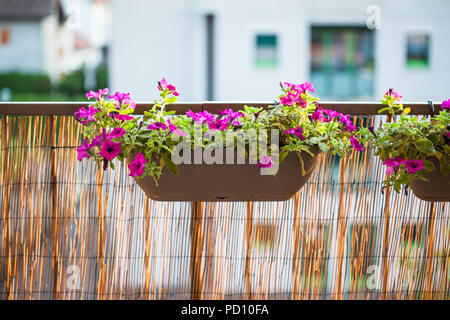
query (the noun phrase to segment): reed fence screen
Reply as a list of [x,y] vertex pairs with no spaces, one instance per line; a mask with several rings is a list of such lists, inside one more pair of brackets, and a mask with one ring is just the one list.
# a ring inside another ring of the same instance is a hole
[[[450,225],[450,204],[423,202],[410,193],[402,194],[382,190],[382,182],[385,172],[381,162],[368,151],[352,154],[342,159],[320,154],[317,168],[307,185],[288,202],[210,202],[206,203],[188,202],[165,203],[149,200],[129,176],[125,164],[116,161],[116,169],[105,172],[89,161],[78,162],[76,148],[81,143],[81,128],[71,115],[8,116],[1,118],[0,157],[1,170],[0,191],[0,299],[450,299],[449,259]],[[354,116],[354,121],[363,125],[379,124],[380,116]]]

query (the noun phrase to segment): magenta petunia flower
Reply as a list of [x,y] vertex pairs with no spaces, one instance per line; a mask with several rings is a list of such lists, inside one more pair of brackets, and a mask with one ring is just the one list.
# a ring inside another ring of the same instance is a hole
[[334,119],[334,118],[343,116],[343,114],[333,110],[325,109],[323,111],[327,116],[327,118],[325,118],[325,122],[329,122]]
[[111,139],[115,138],[119,138],[123,136],[126,132],[126,130],[122,128],[115,128],[106,136]]
[[187,116],[191,118],[198,124],[200,124],[214,122],[215,116],[207,111],[198,112],[198,113],[193,112],[190,110],[189,109],[186,113]]
[[167,129],[167,125],[161,122],[156,122],[154,123],[149,126],[147,126],[147,129],[152,130],[161,130],[159,129],[165,130]]
[[100,111],[100,109],[96,109],[94,106],[90,106],[88,110],[83,107],[77,110],[74,114],[75,117],[77,121],[78,121],[84,125],[88,123],[89,122],[95,122],[96,120],[94,115]]
[[395,99],[401,99],[402,97],[402,96],[399,92],[392,90],[394,89],[389,89],[385,94],[385,96],[390,96],[394,98]]
[[237,111],[235,112],[231,109],[226,109],[224,110],[218,110],[218,113],[222,116],[228,116],[230,119],[230,121],[233,121],[240,117],[244,117],[244,116],[241,112]]
[[84,139],[84,140],[81,146],[77,148],[78,155],[77,158],[80,161],[82,161],[83,158],[88,158],[90,157],[88,151],[90,150],[90,146],[87,139]]
[[213,122],[208,122],[209,129],[212,131],[219,130],[225,130],[228,128],[230,124],[229,119],[217,119]]
[[123,122],[123,121],[132,120],[134,119],[134,117],[129,115],[118,114],[114,114],[114,118],[117,120],[119,120]]
[[110,94],[109,99],[113,99],[117,102],[115,104],[118,109],[119,109],[121,104],[128,105],[134,109],[136,105],[135,102],[132,101],[130,97],[130,93],[125,93],[117,92],[113,95],[111,95]]
[[118,154],[122,152],[120,143],[116,143],[109,141],[111,140],[106,140],[103,144],[99,153],[99,154],[107,160],[110,161],[115,158]]
[[405,167],[411,175],[417,172],[418,171],[424,170],[423,161],[422,159],[414,160],[408,159],[406,162]]
[[352,124],[347,124],[345,128],[346,131],[351,132],[355,132],[356,130],[356,126]]
[[444,101],[442,102],[441,107],[443,109],[450,109],[450,99],[446,101]]
[[264,155],[263,155],[259,161],[257,165],[260,168],[269,168],[273,166],[272,160],[270,156]]
[[90,145],[91,148],[94,147],[102,145],[106,139],[107,135],[106,134],[106,129],[102,129],[102,133],[94,138],[92,141]]
[[361,143],[352,135],[350,137],[350,141],[353,148],[357,151],[364,151],[364,149]]
[[100,100],[102,99],[104,95],[108,95],[109,91],[109,89],[107,88],[103,89],[100,89],[96,92],[92,90],[87,93],[86,92],[86,97],[89,101],[92,98],[94,98],[98,100]]
[[394,169],[401,165],[405,163],[405,161],[402,157],[398,156],[394,159],[390,158],[387,158],[384,162],[383,160],[383,164],[389,167],[390,168]]
[[293,134],[297,136],[301,141],[305,140],[305,138],[303,136],[303,132],[304,132],[302,128],[298,126],[294,127],[296,128],[292,128],[290,129],[285,131],[286,134]]
[[317,107],[315,111],[311,115],[311,119],[319,122],[323,122],[325,119],[322,108],[321,107]]
[[450,140],[450,132],[447,132],[446,134],[447,138],[449,138]]
[[168,119],[169,127],[170,132],[172,133],[174,132],[180,136],[186,136],[186,133],[182,132]]
[[171,91],[174,96],[179,96],[179,94],[176,90],[176,87],[171,84],[168,83],[164,77],[163,77],[161,81],[159,81],[158,85],[158,89],[161,91],[167,90]]
[[130,173],[129,175],[132,177],[141,176],[144,174],[144,168],[146,163],[148,163],[148,159],[147,161],[142,153],[137,153],[135,158],[128,166]]

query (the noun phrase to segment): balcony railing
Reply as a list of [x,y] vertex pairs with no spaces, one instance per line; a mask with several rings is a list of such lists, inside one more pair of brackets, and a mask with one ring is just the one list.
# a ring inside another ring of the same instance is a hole
[[[0,299],[210,299],[236,298],[247,299],[450,299],[450,207],[448,203],[423,202],[410,193],[383,192],[380,186],[386,172],[379,160],[368,150],[340,159],[330,155],[320,155],[317,167],[307,185],[288,202],[191,202],[166,203],[149,200],[128,175],[124,164],[117,163],[114,171],[103,171],[90,161],[78,162],[75,148],[79,145],[81,128],[71,115],[85,103],[0,103],[0,235]],[[353,115],[355,124],[378,126],[382,119],[377,113],[380,103],[323,102],[322,106]],[[167,107],[180,112],[208,110],[213,112],[224,107],[238,109],[244,105],[267,106],[272,102],[244,103],[205,102],[173,104]],[[428,116],[432,113],[429,103],[405,103],[414,115]],[[135,113],[142,114],[152,103],[138,103]]]

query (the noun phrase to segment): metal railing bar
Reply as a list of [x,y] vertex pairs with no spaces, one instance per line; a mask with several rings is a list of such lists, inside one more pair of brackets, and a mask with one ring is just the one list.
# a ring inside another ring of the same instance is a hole
[[[90,102],[0,102],[0,115],[73,115],[75,111],[81,107],[85,107],[89,106]],[[218,101],[210,102],[206,101],[204,102],[180,102],[167,105],[166,109],[170,111],[175,110],[177,114],[183,114],[190,109],[195,112],[206,110],[212,113],[216,113],[220,109],[229,108],[235,110],[243,109],[244,105],[266,108],[274,103],[274,101],[260,101],[236,102]],[[339,101],[325,101],[319,103],[323,108],[336,110],[336,111],[352,115],[377,115],[379,110],[383,105],[379,102],[361,102]],[[428,102],[404,102],[402,106],[411,108],[410,115],[431,115],[432,113]],[[140,102],[136,104],[135,114],[142,114],[153,106],[153,103]],[[440,108],[441,102],[434,104],[434,111],[437,112]]]

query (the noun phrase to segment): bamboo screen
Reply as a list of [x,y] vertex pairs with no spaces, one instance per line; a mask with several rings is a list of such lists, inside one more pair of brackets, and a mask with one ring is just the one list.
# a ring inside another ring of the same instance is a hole
[[[0,298],[5,299],[450,299],[450,281],[449,275],[450,209],[449,203],[426,203],[411,195],[382,192],[381,184],[385,171],[379,160],[368,152],[355,153],[344,159],[321,155],[313,176],[304,188],[287,202],[222,203],[166,203],[149,200],[128,175],[125,165],[117,162],[115,171],[99,171],[95,162],[78,162],[75,147],[80,144],[80,127],[71,116],[4,116],[1,121],[0,158],[1,169],[0,210]],[[364,123],[374,123],[376,116],[365,117]]]

